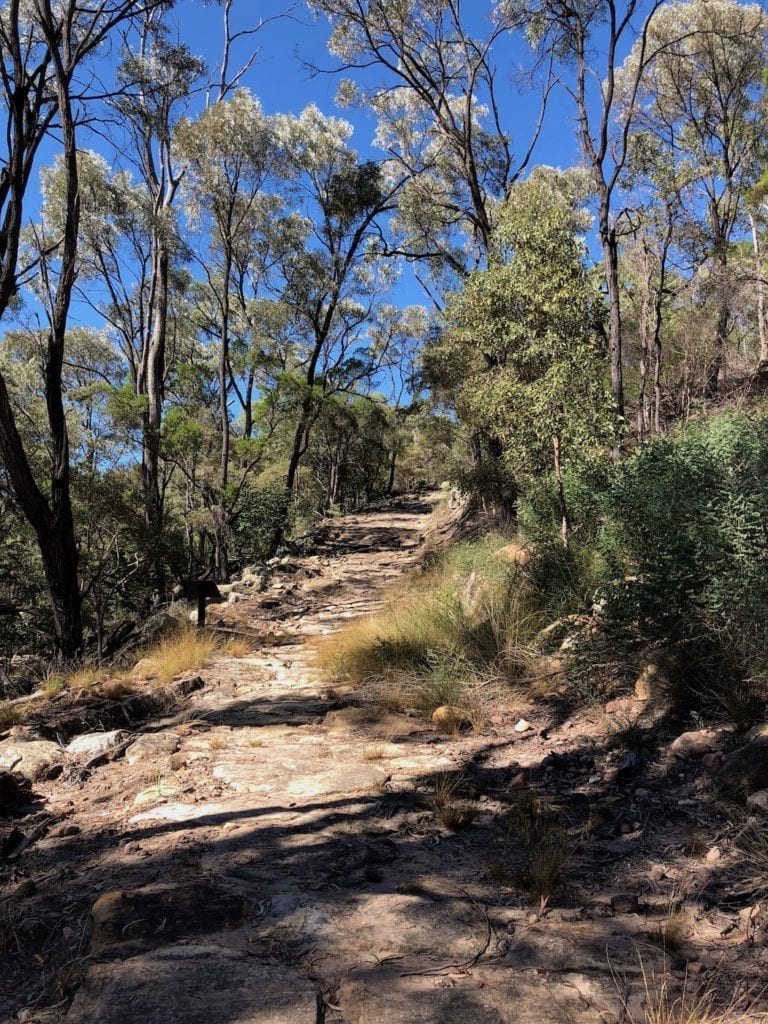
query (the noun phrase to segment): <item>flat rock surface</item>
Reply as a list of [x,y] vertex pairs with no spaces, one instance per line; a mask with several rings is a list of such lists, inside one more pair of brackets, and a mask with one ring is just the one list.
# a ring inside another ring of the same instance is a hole
[[[91,707],[82,749],[102,749],[108,728],[125,730],[112,758],[89,764],[90,753],[70,756],[49,740],[0,742],[0,768],[25,764],[31,781],[19,795],[8,781],[8,819],[0,819],[0,851],[27,848],[0,864],[0,1024],[458,1024],[616,1024],[619,981],[636,1001],[643,993],[643,969],[667,973],[672,992],[680,989],[688,970],[703,982],[725,970],[730,985],[768,976],[768,921],[743,854],[711,794],[713,774],[701,756],[675,757],[669,746],[688,724],[641,716],[603,713],[612,692],[596,707],[564,689],[549,700],[499,694],[484,726],[444,732],[413,708],[376,701],[376,681],[355,691],[324,679],[315,664],[314,645],[350,618],[372,612],[420,561],[419,542],[432,523],[433,499],[412,498],[327,523],[318,531],[310,554],[277,561],[258,573],[260,591],[209,609],[211,621],[254,639],[254,651],[241,659],[220,654],[208,667],[174,682],[149,719],[134,727],[116,704],[108,726]],[[723,754],[740,793],[759,781],[764,736],[745,741],[723,734]],[[536,807],[546,816],[533,854],[524,839]],[[672,916],[677,940],[674,959],[661,952]],[[535,878],[557,876],[545,898],[536,895]],[[157,693],[157,683],[145,682],[133,700]]]
[[572,973],[553,975],[521,972],[502,967],[483,967],[468,973],[457,971],[428,976],[407,976],[408,969],[414,972],[428,970],[423,963],[412,962],[394,967],[360,969],[353,971],[341,985],[338,998],[342,1013],[349,1024],[377,1024],[389,1020],[421,1024],[544,1024],[594,1024],[620,1009],[617,993],[603,980]]
[[312,1024],[316,1018],[316,996],[311,983],[285,964],[256,959],[214,946],[178,944],[116,964],[98,964],[90,968],[66,1017],[67,1024],[243,1024]]
[[241,922],[245,913],[245,906],[241,898],[205,881],[193,884],[147,887],[130,891],[120,890],[102,894],[92,908],[91,952],[114,951],[126,946],[162,946],[171,941],[215,933],[233,927]]

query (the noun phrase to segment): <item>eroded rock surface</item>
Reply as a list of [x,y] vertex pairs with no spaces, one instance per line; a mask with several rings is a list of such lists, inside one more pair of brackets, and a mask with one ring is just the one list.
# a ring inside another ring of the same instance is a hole
[[[354,692],[323,680],[313,660],[313,640],[378,607],[389,587],[417,565],[431,505],[416,499],[325,524],[311,552],[252,569],[232,591],[239,601],[210,608],[210,620],[253,639],[254,653],[242,658],[220,656],[204,670],[176,681],[150,720],[109,723],[126,732],[114,748],[104,734],[82,740],[82,754],[65,754],[54,742],[13,739],[15,772],[20,751],[43,777],[33,788],[35,800],[46,800],[41,835],[13,868],[13,950],[0,992],[0,1024],[317,1024],[584,1024],[621,1019],[619,990],[631,1003],[643,996],[643,971],[672,968],[670,992],[684,985],[688,963],[703,980],[721,964],[749,981],[768,973],[763,911],[751,905],[729,841],[693,840],[707,822],[708,754],[670,751],[675,734],[628,697],[635,749],[627,752],[618,741],[626,716],[538,701],[500,706],[479,728],[442,730],[411,708],[377,704],[375,683]],[[661,952],[670,907],[689,884],[699,900],[680,922],[675,964]],[[531,889],[532,870],[563,854],[562,877],[543,900]],[[529,671],[557,684],[568,663],[558,653]],[[530,816],[539,806],[547,816],[536,851],[526,847]],[[89,751],[102,743],[111,757],[91,766]],[[736,744],[727,736],[706,746],[718,755]],[[735,774],[748,758],[738,751],[726,760]],[[716,905],[721,890],[730,896],[726,911]],[[59,780],[44,776],[64,766]],[[42,761],[30,757],[39,742]]]

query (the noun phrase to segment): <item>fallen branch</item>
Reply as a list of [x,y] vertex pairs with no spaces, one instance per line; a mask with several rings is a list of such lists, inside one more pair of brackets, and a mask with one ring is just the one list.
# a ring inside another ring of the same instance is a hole
[[418,971],[400,973],[400,977],[420,977],[439,976],[448,972],[461,971],[466,971],[475,966],[488,950],[492,937],[492,928],[487,911],[483,906],[465,893],[464,894],[474,905],[480,909],[483,915],[486,927],[486,934],[482,946],[472,958],[464,962],[447,964],[436,968]]

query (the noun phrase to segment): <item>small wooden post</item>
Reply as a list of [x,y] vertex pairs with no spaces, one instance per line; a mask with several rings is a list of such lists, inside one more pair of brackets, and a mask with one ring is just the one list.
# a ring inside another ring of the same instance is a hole
[[[11,687],[11,681],[7,673],[6,666],[10,667],[10,661],[8,649],[9,643],[7,636],[4,636],[5,641],[0,664],[0,687],[9,695]],[[21,611],[15,603],[0,598],[0,617],[2,617],[7,621],[19,615]]]
[[214,603],[222,603],[224,599],[214,581],[207,579],[187,579],[181,581],[186,600],[197,600],[197,629],[204,629],[206,620],[206,604],[209,599]]

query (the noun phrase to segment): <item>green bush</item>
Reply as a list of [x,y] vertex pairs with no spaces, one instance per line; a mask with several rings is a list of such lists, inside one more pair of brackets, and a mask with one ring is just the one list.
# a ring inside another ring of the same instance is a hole
[[671,437],[652,441],[619,462],[587,466],[566,479],[566,494],[573,528],[572,543],[567,553],[558,545],[554,487],[545,481],[528,495],[523,511],[524,527],[538,541],[538,557],[531,571],[550,606],[583,611],[585,604],[600,603],[607,634],[624,650],[650,645],[683,647],[689,692],[697,689],[703,700],[727,701],[727,680],[753,678],[755,694],[763,693],[761,678],[768,676],[768,577],[765,572],[768,549],[768,415],[733,412],[690,426]]
[[272,553],[276,535],[286,516],[286,507],[291,508],[284,488],[280,483],[268,486],[248,488],[242,496],[235,512],[233,527],[236,559],[243,564],[262,561]]

